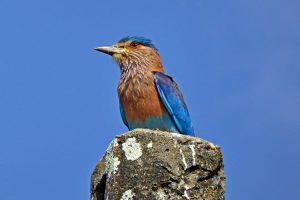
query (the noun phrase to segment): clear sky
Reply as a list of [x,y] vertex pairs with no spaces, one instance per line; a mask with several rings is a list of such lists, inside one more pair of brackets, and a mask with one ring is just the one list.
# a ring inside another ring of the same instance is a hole
[[227,187],[226,198],[230,200],[285,199],[298,199],[300,186],[300,43],[300,22],[299,1],[291,0],[212,1],[206,0],[141,1],[137,0],[118,1],[38,0],[1,0],[0,5],[0,200],[38,199],[49,200],[76,200],[89,199],[89,181],[91,172],[114,136],[127,131],[120,118],[116,88],[119,77],[119,69],[110,57],[93,50],[95,46],[112,44],[124,36],[133,35],[144,36],[152,39],[161,54],[166,71],[176,79],[183,93],[190,112],[197,136],[208,140],[221,146],[224,154]]

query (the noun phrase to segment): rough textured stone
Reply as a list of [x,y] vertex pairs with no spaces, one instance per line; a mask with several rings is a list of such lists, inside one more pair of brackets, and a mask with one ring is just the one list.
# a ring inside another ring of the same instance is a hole
[[156,200],[177,200],[181,199],[194,200],[220,200],[224,199],[225,187],[225,180],[222,157],[220,147],[214,145],[202,139],[173,133],[143,129],[136,129],[119,136],[113,140],[102,159],[98,163],[91,177],[91,200],[141,200],[145,199]]

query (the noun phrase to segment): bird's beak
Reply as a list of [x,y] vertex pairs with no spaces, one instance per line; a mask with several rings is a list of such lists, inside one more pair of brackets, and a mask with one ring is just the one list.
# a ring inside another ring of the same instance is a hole
[[100,46],[98,47],[97,47],[93,50],[95,50],[105,53],[109,55],[117,54],[122,52],[122,49],[118,47],[114,46]]

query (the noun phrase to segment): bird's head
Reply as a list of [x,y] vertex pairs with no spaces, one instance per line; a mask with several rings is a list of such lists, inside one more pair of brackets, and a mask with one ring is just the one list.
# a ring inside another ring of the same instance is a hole
[[138,37],[134,36],[135,37],[126,37],[118,41],[115,45],[109,46],[100,46],[95,48],[95,50],[111,55],[114,59],[119,65],[122,71],[124,70],[137,69],[146,69],[152,71],[163,71],[162,63],[158,51],[154,45],[153,45],[152,41],[146,38],[142,37]]

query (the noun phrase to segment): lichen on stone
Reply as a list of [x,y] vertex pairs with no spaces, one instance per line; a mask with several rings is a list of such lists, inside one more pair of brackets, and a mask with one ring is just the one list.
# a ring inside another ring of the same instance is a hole
[[195,166],[196,164],[196,159],[195,146],[194,144],[190,145],[189,146],[192,152],[192,163],[193,161],[192,165]]
[[118,165],[120,164],[119,158],[114,156],[113,152],[113,148],[118,146],[118,144],[117,139],[114,139],[109,146],[107,151],[106,160],[106,168],[105,170],[107,173],[109,179],[113,173],[114,174],[116,173],[118,169]]
[[128,190],[124,192],[120,200],[132,200],[133,199],[134,193],[132,193],[132,190]]
[[181,156],[182,154],[182,161],[184,165],[184,169],[187,169],[188,167],[186,160],[181,148],[179,149],[180,151]]
[[142,150],[140,144],[137,142],[135,137],[131,138],[128,138],[122,145],[122,149],[125,153],[127,160],[135,160],[139,158],[142,154]]
[[152,148],[153,146],[152,140],[151,142],[147,144],[148,149],[149,148]]

